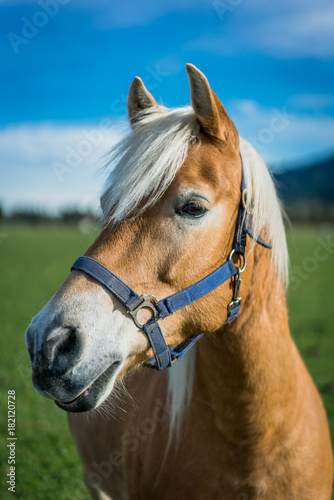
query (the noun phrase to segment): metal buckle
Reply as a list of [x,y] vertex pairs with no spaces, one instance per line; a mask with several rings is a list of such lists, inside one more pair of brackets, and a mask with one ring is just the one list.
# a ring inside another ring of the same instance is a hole
[[228,308],[228,318],[232,313],[232,309],[236,306],[240,305],[242,301],[242,297],[241,299],[240,294],[241,279],[240,275],[242,271],[241,271],[239,267],[236,276],[235,274],[234,289],[233,298],[231,302],[229,303]]
[[[241,304],[242,300],[240,296],[241,279],[240,274],[245,270],[246,266],[246,257],[245,255],[240,253],[239,255],[244,258],[242,267],[238,267],[237,272],[235,276],[234,283],[234,291],[232,301],[229,303],[228,308],[228,318],[232,313],[232,309],[237,306]],[[229,256],[229,260],[233,260],[233,256],[235,252],[235,248],[234,250],[233,248]]]
[[158,312],[155,306],[155,303],[157,303],[157,299],[154,295],[150,295],[148,296],[144,294],[140,296],[143,300],[143,302],[138,305],[134,310],[129,310],[128,312],[132,317],[135,323],[138,328],[142,328],[145,324],[140,324],[137,318],[137,315],[140,310],[144,308],[149,309],[152,313],[153,314],[152,318],[156,318],[158,316]]

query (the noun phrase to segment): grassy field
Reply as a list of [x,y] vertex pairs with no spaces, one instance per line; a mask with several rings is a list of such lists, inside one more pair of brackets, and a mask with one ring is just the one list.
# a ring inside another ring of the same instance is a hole
[[[25,348],[24,333],[33,315],[37,313],[64,280],[75,258],[82,254],[93,239],[93,235],[84,235],[75,230],[61,227],[49,229],[39,228],[0,226],[0,256],[1,268],[0,291],[0,314],[1,328],[0,361],[1,403],[0,424],[1,446],[0,450],[1,480],[0,499],[13,498],[7,490],[6,482],[8,449],[6,445],[7,431],[7,390],[16,390],[16,434],[18,438],[16,448],[16,498],[30,500],[84,500],[89,498],[82,483],[80,463],[68,429],[66,414],[58,409],[52,402],[39,396],[32,387],[30,379],[29,359]],[[332,436],[334,435],[334,343],[333,327],[334,313],[333,301],[334,251],[328,243],[334,240],[334,231],[322,226],[321,230],[314,228],[298,228],[288,233],[292,270],[291,289],[288,294],[291,330],[309,369],[322,395],[330,421]]]

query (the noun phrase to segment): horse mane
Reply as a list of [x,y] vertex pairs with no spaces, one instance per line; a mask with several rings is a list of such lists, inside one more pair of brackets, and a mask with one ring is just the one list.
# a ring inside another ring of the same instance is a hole
[[[169,110],[162,106],[155,106],[146,111],[140,112],[135,126],[121,141],[112,148],[106,166],[110,170],[104,188],[101,201],[105,224],[114,224],[126,217],[139,215],[161,198],[185,160],[189,144],[199,139],[199,125],[192,107],[186,107]],[[256,235],[264,231],[266,240],[272,245],[271,255],[277,276],[283,283],[287,284],[288,274],[288,255],[281,206],[276,193],[274,182],[261,156],[249,142],[239,136],[240,149],[247,192],[246,208],[252,211],[253,228]],[[170,441],[174,432],[179,433],[184,412],[191,397],[194,373],[196,350],[194,348],[169,370],[167,393],[171,408]]]
[[106,224],[119,222],[126,217],[139,215],[156,203],[166,190],[173,180],[177,172],[185,160],[189,144],[195,141],[199,133],[199,126],[192,108],[186,107],[169,110],[162,106],[155,106],[138,113],[136,123],[131,132],[111,149],[106,167],[111,169],[106,181],[101,199],[101,205]]

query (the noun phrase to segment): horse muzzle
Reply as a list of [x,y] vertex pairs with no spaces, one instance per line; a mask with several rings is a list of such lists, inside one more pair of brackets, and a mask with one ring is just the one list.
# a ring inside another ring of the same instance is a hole
[[121,355],[116,354],[103,360],[103,363],[92,366],[84,357],[86,341],[84,332],[77,326],[55,326],[44,333],[41,341],[41,327],[38,328],[38,321],[33,321],[26,332],[26,343],[31,360],[32,372],[32,383],[37,392],[45,397],[53,399],[62,410],[73,412],[83,412],[91,410],[98,406],[108,387],[115,377],[119,367],[122,363]]

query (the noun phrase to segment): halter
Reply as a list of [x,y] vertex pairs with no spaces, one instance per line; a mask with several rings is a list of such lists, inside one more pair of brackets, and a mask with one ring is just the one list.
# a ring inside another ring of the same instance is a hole
[[[143,330],[147,336],[153,350],[154,357],[143,364],[147,367],[162,370],[170,366],[190,349],[204,334],[195,335],[183,342],[169,349],[163,336],[158,322],[171,315],[175,312],[209,293],[234,276],[234,289],[233,298],[228,307],[228,315],[224,325],[236,318],[241,306],[240,288],[241,282],[241,273],[246,269],[246,260],[245,251],[247,234],[258,243],[267,248],[272,248],[269,244],[265,243],[260,236],[255,236],[252,226],[251,214],[246,212],[245,206],[246,196],[246,188],[242,168],[241,193],[241,199],[238,212],[234,244],[227,261],[203,279],[176,293],[158,301],[154,295],[139,295],[135,292],[122,280],[93,258],[84,256],[78,258],[70,269],[81,271],[93,278],[113,294],[127,309],[137,327]],[[144,308],[149,309],[153,316],[146,324],[141,324],[138,320],[138,312]],[[243,260],[243,265],[237,268],[233,261],[233,254],[240,255]]]

